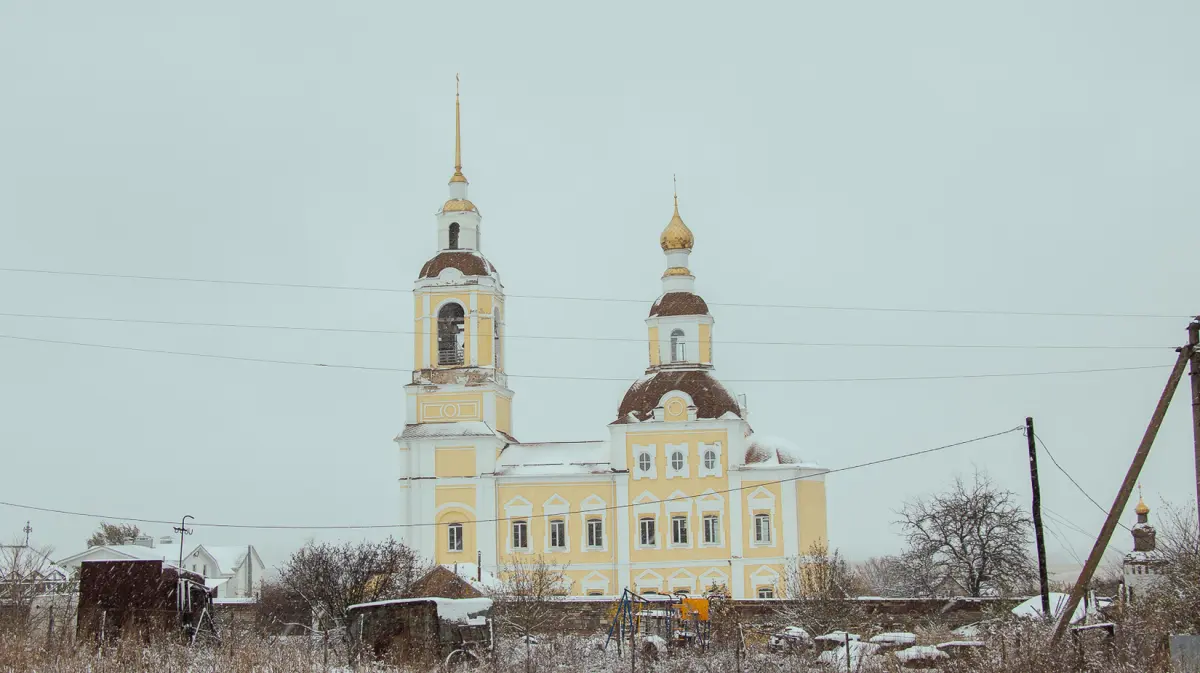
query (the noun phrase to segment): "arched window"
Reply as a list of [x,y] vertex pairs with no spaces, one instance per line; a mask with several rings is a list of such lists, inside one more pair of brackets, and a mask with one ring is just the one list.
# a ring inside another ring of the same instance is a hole
[[638,457],[638,465],[641,472],[649,472],[652,466],[652,460],[649,453],[641,453]]
[[460,226],[457,222],[449,224],[449,249],[459,249],[459,240]]
[[670,335],[670,354],[671,362],[681,362],[686,361],[686,357],[684,337],[684,331],[680,329],[673,329]]
[[671,468],[676,471],[680,471],[684,468],[685,461],[683,453],[679,451],[675,451],[671,457]]
[[443,306],[438,313],[438,365],[461,365],[464,361],[464,312],[463,307],[459,304],[451,302]]
[[704,464],[705,468],[711,470],[715,469],[717,462],[717,456],[715,451],[711,450],[707,450],[704,454]]
[[501,333],[500,335],[502,317],[501,310],[498,306],[494,309],[493,324],[493,350],[494,366],[497,371],[502,370],[501,349]]

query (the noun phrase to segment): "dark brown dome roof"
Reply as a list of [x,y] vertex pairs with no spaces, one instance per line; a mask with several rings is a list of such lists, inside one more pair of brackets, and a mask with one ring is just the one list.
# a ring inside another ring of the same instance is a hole
[[418,278],[430,278],[437,277],[445,268],[454,268],[467,276],[485,276],[496,272],[496,268],[480,254],[469,251],[442,251],[424,264]]
[[679,390],[690,395],[697,409],[697,419],[716,419],[728,412],[740,416],[740,410],[733,396],[713,377],[707,371],[699,370],[662,371],[634,383],[626,393],[618,409],[616,423],[626,423],[628,414],[633,413],[640,421],[652,420],[653,411],[664,394],[673,390]]
[[687,292],[668,292],[657,299],[650,310],[649,317],[664,316],[697,315],[709,315],[707,303],[700,296]]

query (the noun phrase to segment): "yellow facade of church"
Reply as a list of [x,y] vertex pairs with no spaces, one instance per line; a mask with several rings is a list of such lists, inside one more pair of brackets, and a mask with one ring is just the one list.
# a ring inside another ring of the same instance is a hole
[[422,268],[414,285],[414,373],[406,389],[407,423],[399,437],[401,509],[407,543],[442,565],[482,563],[484,569],[497,573],[510,558],[542,556],[567,568],[566,594],[613,595],[627,587],[640,592],[702,592],[719,585],[735,597],[780,597],[786,567],[827,536],[823,471],[786,440],[757,436],[751,428],[744,398],[732,395],[713,375],[713,319],[687,265],[695,237],[679,215],[678,201],[659,242],[667,259],[662,294],[653,301],[647,320],[648,366],[621,400],[605,441],[522,443],[515,438],[504,354],[504,290],[495,267],[480,251],[481,214],[467,196],[456,127],[455,171],[450,181],[450,197],[437,216],[439,250]]

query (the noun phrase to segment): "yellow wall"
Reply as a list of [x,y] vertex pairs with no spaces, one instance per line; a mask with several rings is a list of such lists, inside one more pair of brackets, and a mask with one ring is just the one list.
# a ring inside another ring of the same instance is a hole
[[444,524],[455,522],[463,522],[463,551],[451,553],[448,549],[448,528],[444,525],[439,525],[437,531],[436,554],[438,563],[472,563],[476,561],[476,548],[475,524],[466,522],[472,521],[477,517],[473,514],[476,510],[475,488],[471,486],[439,486],[436,490],[436,503],[439,509],[446,506],[437,517],[437,523]]
[[[661,545],[656,549],[637,549],[640,534],[636,500],[644,493],[649,492],[653,500],[668,499],[676,490],[689,496],[697,495],[709,489],[720,491],[728,488],[728,439],[726,430],[679,430],[666,432],[630,432],[626,435],[627,464],[636,469],[634,445],[657,445],[656,467],[658,479],[629,479],[629,494],[632,506],[623,514],[629,518],[631,538],[623,542],[629,545],[631,562],[660,561],[670,562],[713,559],[728,560],[731,548],[728,515],[730,509],[727,496],[719,495],[725,501],[721,517],[721,532],[723,545],[718,547],[703,547],[702,509],[699,499],[694,500],[688,523],[689,538],[692,542],[691,548],[670,548],[671,530],[670,516],[665,503],[657,505],[656,533]],[[720,477],[698,477],[702,459],[698,447],[701,442],[710,444],[720,441],[722,445]],[[689,477],[666,479],[669,457],[666,444],[688,444]]]
[[474,447],[460,447],[446,448],[440,447],[435,450],[435,477],[471,477],[476,476],[476,456]]
[[[739,495],[742,499],[742,508],[743,558],[749,559],[779,556],[783,555],[783,518],[780,510],[782,501],[779,483],[775,483],[756,481],[742,481],[743,489]],[[751,546],[754,539],[754,529],[753,518],[755,513],[771,513],[773,528],[773,545],[755,547]],[[749,501],[760,486],[769,492],[774,496],[774,512],[758,508],[752,509]]]
[[[614,487],[612,481],[594,481],[590,482],[566,482],[554,484],[498,483],[496,508],[497,528],[497,557],[503,561],[512,555],[507,549],[511,536],[512,520],[507,520],[506,503],[519,496],[532,504],[532,515],[529,520],[529,556],[543,554],[547,559],[558,565],[608,563],[615,559],[615,548],[616,521],[614,511],[604,512],[606,551],[594,550],[580,551],[580,542],[586,534],[583,516],[578,513],[584,500],[593,495],[600,497],[609,506],[616,505]],[[569,513],[561,517],[566,520],[569,548],[565,551],[546,553],[547,524],[543,504],[556,494],[567,501]],[[593,516],[601,516],[600,511]]]
[[417,423],[465,421],[472,421],[483,420],[483,392],[429,393],[422,392],[417,394]]
[[[783,597],[785,592],[785,564],[753,564],[747,563],[745,567],[744,588],[745,596],[752,599],[758,597],[758,589],[764,587],[771,587],[775,593],[775,597]],[[759,571],[764,565],[778,573],[776,578],[769,580],[762,575],[755,577],[755,573]]]
[[823,481],[807,480],[800,480],[796,482],[797,494],[797,512],[799,551],[801,555],[807,554],[813,542],[827,542],[827,521],[825,485]]
[[425,366],[423,355],[423,301],[420,295],[415,295],[414,298],[414,369],[423,369]]
[[493,326],[493,322],[491,318],[479,318],[479,329],[478,352],[477,365],[482,367],[493,366],[493,341],[494,337]]
[[661,363],[660,356],[659,332],[657,326],[653,326],[649,328],[649,357],[651,366],[657,366]]
[[496,394],[495,398],[496,410],[496,430],[513,435],[513,430],[511,414],[511,399],[500,394]]
[[712,359],[712,342],[711,337],[712,327],[710,324],[702,323],[699,326],[699,355],[701,363],[711,363]]

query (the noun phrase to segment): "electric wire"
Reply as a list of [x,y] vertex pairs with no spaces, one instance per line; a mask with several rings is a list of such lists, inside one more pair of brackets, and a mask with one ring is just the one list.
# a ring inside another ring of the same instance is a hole
[[[1161,369],[1168,365],[1141,365],[1139,366],[1022,372],[1002,372],[967,374],[896,376],[761,379],[757,378],[730,378],[721,380],[731,383],[821,383],[854,382],[919,381],[1000,378],[1086,374]],[[0,334],[0,339],[104,349],[121,351],[271,364],[399,373],[412,373],[413,370],[393,367],[334,363],[323,363],[295,360],[242,356],[161,349]],[[517,379],[589,381],[612,382],[630,382],[634,377],[611,377],[517,374],[505,373],[507,377]]]
[[[1040,436],[1035,431],[1034,435],[1036,440],[1042,447],[1058,470],[1066,476],[1081,494],[1107,516],[1109,511],[1093,498],[1087,492],[1074,478],[1074,477],[1061,466]],[[1127,526],[1118,520],[1117,524],[1127,531],[1131,531]]]
[[[816,310],[860,312],[884,312],[977,315],[1061,317],[1116,318],[1152,318],[1171,319],[1190,318],[1194,316],[1179,314],[1134,313],[1124,312],[1062,312],[977,309],[823,305],[727,302],[707,302],[714,306],[750,308]],[[346,291],[408,293],[413,290],[388,287],[293,283],[171,276],[144,275],[7,267],[0,267],[0,272],[88,277],[190,283]],[[590,297],[527,294],[506,294],[508,298],[561,301],[579,301],[617,303],[647,303],[645,298]]]
[[[926,449],[837,468],[817,471],[813,473],[773,480],[757,481],[751,484],[718,490],[708,490],[697,494],[567,511],[561,515],[584,514],[596,514],[642,506],[688,500],[743,491],[769,485],[776,485],[861,469],[947,450],[995,438],[1022,430],[1024,426],[1017,426],[1009,429]],[[513,516],[445,522],[423,522],[404,524],[297,525],[281,524],[250,524],[208,523],[194,520],[189,522],[190,526],[231,529],[276,530],[337,530],[404,529],[445,526],[452,524],[473,524],[494,523],[529,518],[522,516]],[[179,522],[154,519],[106,515],[30,505],[0,500],[0,506],[64,515],[123,522],[170,525],[174,525]]]
[[[713,338],[712,343],[722,345],[878,348],[975,349],[1086,350],[1174,350],[1176,346],[1047,344],[971,344],[949,343],[888,343],[726,340]],[[424,334],[411,330],[323,327],[291,325],[144,319],[111,317],[0,312],[0,317],[55,320],[218,328],[388,335],[411,335]],[[646,338],[562,335],[503,334],[503,338],[511,339],[646,343]],[[699,344],[698,338],[684,339],[682,343]]]

